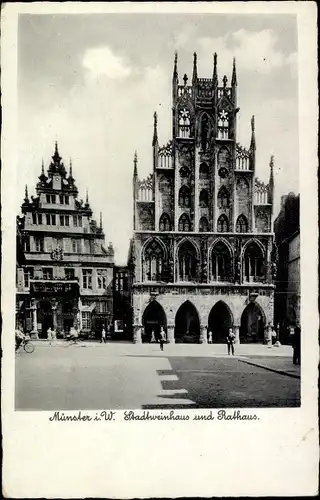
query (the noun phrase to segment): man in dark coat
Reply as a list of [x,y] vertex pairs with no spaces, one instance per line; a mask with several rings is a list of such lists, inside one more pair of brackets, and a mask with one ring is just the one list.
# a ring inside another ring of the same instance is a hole
[[293,352],[293,364],[299,364],[300,366],[301,346],[301,329],[299,324],[297,324],[295,328],[292,342]]

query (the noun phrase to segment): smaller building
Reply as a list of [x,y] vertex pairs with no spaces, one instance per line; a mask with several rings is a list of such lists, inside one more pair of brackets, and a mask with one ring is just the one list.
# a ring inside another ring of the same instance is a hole
[[113,340],[132,340],[132,317],[131,294],[131,286],[132,274],[130,271],[128,266],[114,266],[114,292],[113,299],[114,312],[113,310],[114,318],[114,327]]
[[278,254],[277,259],[276,289],[275,294],[275,323],[279,331],[280,339],[281,343],[288,343],[290,340],[290,333],[297,324],[300,324],[300,233],[299,196],[291,192],[287,195],[281,198],[281,206],[279,214],[274,222],[275,240]]
[[114,251],[111,243],[105,248],[101,214],[99,224],[94,220],[87,193],[85,202],[78,198],[78,192],[72,172],[72,164],[67,173],[56,144],[54,154],[46,175],[43,166],[36,188],[36,196],[29,197],[27,188],[21,209],[22,215],[17,217],[17,273],[16,318],[25,331],[37,338],[47,338],[47,330],[53,327],[61,338],[75,325],[84,335],[99,335],[103,325],[109,331],[113,326],[113,279]]

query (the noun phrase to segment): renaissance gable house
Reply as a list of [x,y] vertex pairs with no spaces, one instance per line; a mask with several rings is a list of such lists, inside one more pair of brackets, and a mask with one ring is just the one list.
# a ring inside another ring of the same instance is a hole
[[172,84],[172,139],[164,146],[159,146],[157,128],[157,114],[154,115],[153,156],[153,171],[145,181],[138,178],[138,160],[135,154],[133,181],[134,215],[134,230],[129,257],[129,264],[133,270],[132,298],[134,342],[149,341],[163,326],[169,342],[207,342],[208,331],[212,333],[213,342],[224,342],[229,327],[233,328],[239,342],[263,341],[273,321],[274,287],[272,218],[274,189],[273,162],[271,157],[269,183],[265,184],[256,178],[256,149],[254,116],[251,121],[251,141],[248,149],[237,144],[236,129],[238,111],[236,66],[234,61],[230,86],[226,76],[218,83],[217,56],[215,53],[212,78],[198,78],[197,57],[195,53],[191,85],[186,74],[180,83],[178,78],[177,55],[175,57]]
[[36,337],[47,338],[47,331],[50,327],[56,329],[58,336],[64,336],[73,325],[88,335],[92,330],[98,332],[103,326],[107,329],[112,326],[113,303],[112,282],[113,278],[114,252],[111,244],[105,249],[101,214],[99,226],[93,218],[87,194],[85,202],[78,199],[78,191],[73,177],[71,162],[68,176],[56,143],[55,151],[46,176],[44,172],[44,164],[36,188],[37,196],[30,199],[26,188],[25,198],[21,208],[22,214],[17,220],[18,249],[17,258],[17,303],[16,307],[17,319],[25,331],[32,333]]

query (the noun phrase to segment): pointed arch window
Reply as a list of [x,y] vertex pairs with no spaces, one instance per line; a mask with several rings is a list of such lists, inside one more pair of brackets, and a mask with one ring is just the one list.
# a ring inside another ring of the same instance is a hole
[[262,250],[258,244],[252,241],[247,247],[244,254],[244,280],[247,282],[260,282],[264,280],[265,271],[264,266],[264,259]]
[[230,279],[231,271],[231,259],[230,252],[226,245],[222,242],[217,242],[219,243],[215,244],[212,250],[212,280],[217,281],[227,281]]
[[185,186],[182,186],[179,191],[179,206],[188,208],[191,204],[191,196],[189,187]]
[[191,242],[187,241],[181,245],[179,250],[178,259],[179,281],[195,281],[197,278],[197,255],[196,250],[194,246]]
[[163,269],[164,259],[164,253],[162,248],[160,244],[155,239],[149,243],[145,249],[144,254],[143,264],[144,276],[144,280],[151,281],[161,281]]
[[199,172],[199,178],[203,180],[205,180],[209,178],[209,170],[208,166],[206,162],[202,162],[200,165]]
[[223,208],[228,208],[230,205],[230,194],[228,190],[225,186],[222,186],[218,194],[218,206],[220,209]]
[[162,231],[170,231],[172,230],[171,221],[169,216],[167,213],[163,213],[160,218],[159,225],[159,230]]
[[244,233],[248,232],[248,224],[247,220],[245,216],[241,214],[238,218],[236,224],[236,232],[239,233]]
[[209,228],[209,224],[207,219],[206,217],[202,217],[199,222],[199,231],[202,232],[208,232]]
[[220,232],[228,232],[229,230],[229,222],[227,217],[223,214],[218,218],[217,225],[217,231]]
[[183,231],[187,232],[191,231],[191,224],[190,219],[187,214],[182,214],[179,220],[179,231]]
[[208,191],[206,189],[202,189],[199,196],[199,204],[201,208],[205,208],[208,207]]
[[229,137],[229,113],[225,110],[224,109],[218,113],[218,138],[221,139],[228,139]]
[[190,112],[188,109],[184,108],[179,111],[178,125],[179,131],[179,137],[185,138],[189,138],[190,136],[191,121]]
[[203,152],[205,152],[207,148],[209,143],[210,129],[210,123],[208,115],[204,113],[201,119],[201,134],[200,138],[201,142],[201,148]]

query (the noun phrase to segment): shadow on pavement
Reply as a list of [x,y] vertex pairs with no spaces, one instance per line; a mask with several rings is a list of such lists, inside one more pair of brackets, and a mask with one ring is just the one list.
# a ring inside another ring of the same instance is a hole
[[269,372],[259,367],[246,365],[235,358],[227,359],[166,357],[173,370],[157,370],[157,374],[160,379],[163,393],[158,395],[159,404],[143,405],[142,409],[172,409],[177,408],[181,409],[202,408],[267,408],[296,407],[300,406],[300,384],[296,380]]

